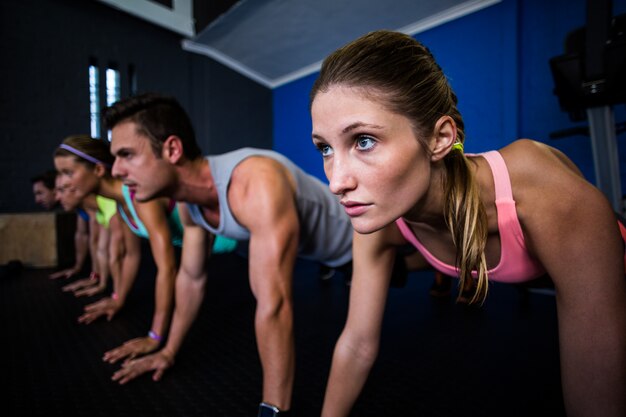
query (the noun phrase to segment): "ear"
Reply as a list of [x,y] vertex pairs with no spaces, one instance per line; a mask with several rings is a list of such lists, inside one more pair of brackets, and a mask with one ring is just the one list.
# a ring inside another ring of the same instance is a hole
[[107,171],[106,167],[101,163],[97,163],[96,165],[95,163],[94,171],[95,175],[99,178],[103,178],[106,175]]
[[457,139],[457,129],[456,124],[453,118],[447,115],[442,117],[436,122],[431,143],[431,161],[438,161],[444,158],[449,153]]
[[182,141],[179,137],[175,135],[171,135],[164,141],[162,151],[162,158],[168,161],[173,164],[177,164],[183,157],[183,146]]

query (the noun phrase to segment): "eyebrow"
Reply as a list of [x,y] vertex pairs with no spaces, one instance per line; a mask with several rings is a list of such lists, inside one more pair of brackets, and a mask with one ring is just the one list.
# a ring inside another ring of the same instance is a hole
[[342,134],[344,134],[349,132],[358,128],[364,127],[378,129],[383,129],[383,126],[378,125],[374,124],[370,124],[362,122],[356,122],[347,126],[342,130]]
[[120,147],[122,148],[117,149],[113,152],[111,153],[115,156],[116,156],[123,152],[129,152],[128,148],[124,147]]
[[[364,127],[369,128],[377,129],[380,130],[384,129],[384,127],[379,125],[366,123],[364,122],[355,122],[351,124],[342,129],[341,134],[344,135],[356,129]],[[313,132],[312,137],[314,139],[324,139],[319,135]]]

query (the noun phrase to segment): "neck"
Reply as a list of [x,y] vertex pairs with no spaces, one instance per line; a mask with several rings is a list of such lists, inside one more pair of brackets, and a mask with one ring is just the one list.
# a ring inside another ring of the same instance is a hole
[[446,174],[444,163],[442,162],[433,165],[430,175],[431,180],[427,192],[403,217],[407,222],[416,226],[432,229],[444,231],[448,230],[445,220],[444,213],[444,189]]
[[173,196],[176,201],[182,201],[206,207],[212,207],[217,205],[217,192],[209,164],[205,158],[200,157],[181,165],[177,168],[178,184]]
[[84,210],[97,210],[96,194],[91,193],[93,194],[90,194],[84,198],[81,205]]
[[99,188],[95,193],[104,197],[112,199],[118,202],[123,202],[124,198],[122,192],[122,181],[116,178],[108,176],[101,179]]

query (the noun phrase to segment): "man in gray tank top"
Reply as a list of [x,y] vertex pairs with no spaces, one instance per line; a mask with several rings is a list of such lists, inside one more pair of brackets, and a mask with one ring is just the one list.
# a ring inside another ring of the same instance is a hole
[[160,351],[129,362],[113,376],[115,380],[124,383],[146,372],[154,370],[154,380],[160,379],[166,369],[170,367],[202,303],[206,273],[205,262],[214,234],[249,242],[250,285],[257,302],[255,322],[256,337],[263,370],[263,395],[260,410],[271,415],[289,415],[295,367],[292,298],[291,290],[294,264],[298,256],[316,260],[333,268],[351,262],[352,228],[348,216],[325,184],[304,172],[285,157],[273,151],[246,148],[225,154],[203,158],[196,143],[191,123],[181,106],[172,98],[151,94],[146,94],[121,101],[105,110],[105,120],[112,133],[111,151],[116,157],[112,174],[121,178],[134,191],[138,202],[164,196],[179,200],[179,209],[184,228],[182,261],[176,280],[176,307],[166,344]]

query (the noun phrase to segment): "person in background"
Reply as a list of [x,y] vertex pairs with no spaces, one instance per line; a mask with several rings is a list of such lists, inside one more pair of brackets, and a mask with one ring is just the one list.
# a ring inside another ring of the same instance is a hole
[[184,240],[181,266],[176,281],[176,306],[167,342],[160,351],[137,360],[127,361],[113,377],[122,384],[146,372],[154,371],[153,379],[159,380],[167,368],[171,367],[203,301],[211,241],[218,235],[249,243],[249,277],[251,289],[256,299],[255,332],[263,373],[263,390],[259,411],[283,416],[291,413],[291,400],[295,371],[295,347],[293,329],[293,305],[292,292],[294,265],[298,257],[316,260],[335,269],[350,263],[352,229],[348,218],[335,198],[321,181],[307,174],[284,156],[272,151],[252,148],[245,148],[219,155],[202,156],[187,114],[175,99],[157,94],[144,94],[118,102],[104,111],[105,123],[112,132],[111,151],[116,157],[112,173],[135,191],[135,200],[143,202],[166,196],[178,201],[184,229]]
[[[77,211],[76,229],[74,237],[75,253],[75,262],[73,266],[54,273],[50,274],[49,279],[68,278],[80,273],[85,265],[89,249],[89,240],[88,215],[86,220],[85,217],[86,213]],[[31,178],[32,189],[34,194],[35,202],[47,210],[52,211],[57,210],[60,206],[59,197],[56,184],[59,179],[56,170],[48,170]]]
[[30,180],[35,201],[35,202],[46,210],[53,210],[58,207],[58,202],[55,193],[55,183],[57,174],[55,170],[49,170],[32,177]]
[[71,186],[70,179],[62,175],[58,175],[56,183],[57,196],[64,210],[69,211],[76,210],[82,219],[84,215],[89,223],[89,249],[92,261],[91,273],[88,278],[79,279],[61,289],[66,292],[73,292],[75,296],[92,296],[106,290],[109,273],[109,254],[111,246],[109,222],[104,220],[104,213],[99,209],[97,197],[92,194],[82,198],[77,195],[76,189]]
[[116,239],[115,229],[112,229],[111,239],[123,241],[125,255],[121,258],[122,266],[119,280],[115,285],[115,291],[111,296],[86,307],[85,313],[81,318],[82,322],[89,323],[101,316],[114,314],[122,308],[132,287],[138,272],[140,253],[138,246],[140,237],[149,240],[157,270],[155,290],[155,308],[151,327],[146,336],[133,339],[105,353],[104,360],[113,362],[126,358],[133,358],[151,352],[159,347],[169,327],[173,305],[174,280],[176,275],[177,263],[174,248],[182,246],[183,230],[176,205],[173,200],[164,198],[146,202],[136,202],[134,188],[129,187],[120,180],[111,176],[111,166],[113,161],[108,142],[97,140],[85,135],[76,135],[66,138],[55,152],[55,163],[61,174],[70,178],[71,186],[76,189],[79,198],[94,195],[110,199],[114,204],[113,210],[117,212],[116,217],[126,224],[121,227],[124,239]]

